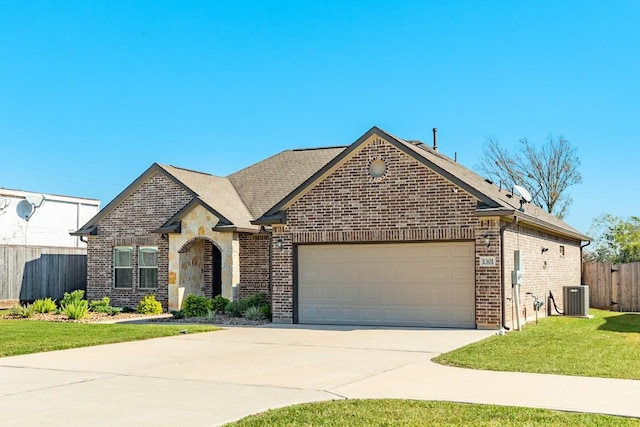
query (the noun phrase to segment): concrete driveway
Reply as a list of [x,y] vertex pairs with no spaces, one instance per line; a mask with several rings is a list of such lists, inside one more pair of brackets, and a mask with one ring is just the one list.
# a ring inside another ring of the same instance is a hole
[[234,327],[222,331],[6,358],[0,358],[0,425],[59,426],[103,426],[126,425],[149,426],[215,426],[264,410],[303,402],[350,398],[410,398],[542,407],[576,411],[608,413],[640,417],[640,381],[593,379],[547,375],[488,372],[444,367],[429,362],[436,355],[492,335],[490,331],[282,326],[268,325],[261,327]]

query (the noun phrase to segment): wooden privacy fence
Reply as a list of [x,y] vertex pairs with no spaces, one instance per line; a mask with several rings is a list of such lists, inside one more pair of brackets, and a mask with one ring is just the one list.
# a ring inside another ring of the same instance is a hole
[[56,299],[62,298],[63,294],[78,289],[86,290],[86,248],[36,247],[7,245],[9,246],[0,246],[0,304],[6,305],[15,303],[17,301],[31,301],[36,299],[50,297]]
[[590,295],[590,306],[596,308],[627,312],[640,312],[640,262],[636,262],[623,264],[614,264],[606,262],[585,262],[583,265],[583,284],[589,285]]

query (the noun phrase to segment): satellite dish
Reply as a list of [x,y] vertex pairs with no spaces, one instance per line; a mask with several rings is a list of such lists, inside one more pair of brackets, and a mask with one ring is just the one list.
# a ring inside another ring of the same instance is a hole
[[524,201],[528,203],[532,201],[532,197],[529,191],[523,187],[519,185],[514,185],[513,188],[513,192],[521,196],[521,197]]
[[41,194],[39,195],[33,194],[35,195],[32,195],[26,196],[26,200],[30,203],[36,208],[41,207],[42,203],[44,202],[45,196]]
[[35,210],[35,208],[33,204],[26,200],[21,200],[16,207],[16,211],[18,216],[23,219],[23,220],[28,221],[33,214]]

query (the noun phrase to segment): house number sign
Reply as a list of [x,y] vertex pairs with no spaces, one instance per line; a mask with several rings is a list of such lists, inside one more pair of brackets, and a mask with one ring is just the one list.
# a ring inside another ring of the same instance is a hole
[[496,265],[496,257],[494,256],[480,256],[479,259],[479,266],[482,267],[495,267]]

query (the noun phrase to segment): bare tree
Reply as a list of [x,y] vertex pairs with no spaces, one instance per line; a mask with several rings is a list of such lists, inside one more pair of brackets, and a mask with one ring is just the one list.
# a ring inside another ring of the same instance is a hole
[[478,168],[480,172],[493,181],[502,183],[503,187],[511,188],[515,184],[521,185],[528,189],[534,196],[531,202],[560,218],[565,216],[572,201],[567,192],[568,187],[583,181],[578,169],[581,163],[576,148],[571,146],[568,140],[560,136],[556,138],[550,135],[539,149],[533,145],[526,139],[521,139],[517,148],[512,152],[500,145],[495,137],[487,137],[485,149],[481,158],[481,163]]

